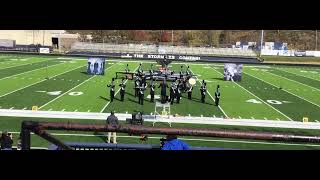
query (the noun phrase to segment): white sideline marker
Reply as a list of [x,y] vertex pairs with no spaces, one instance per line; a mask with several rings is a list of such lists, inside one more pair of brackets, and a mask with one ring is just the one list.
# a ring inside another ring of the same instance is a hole
[[13,107],[11,107],[10,110],[15,108]]
[[240,119],[242,119],[240,115],[239,118]]
[[79,110],[77,109],[73,112],[77,112]]

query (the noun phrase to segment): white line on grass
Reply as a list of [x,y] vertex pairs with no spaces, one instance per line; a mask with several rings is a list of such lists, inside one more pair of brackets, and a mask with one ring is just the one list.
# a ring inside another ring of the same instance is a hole
[[[221,107],[219,104],[218,107],[224,115],[227,119],[228,118],[227,114],[225,112]],[[209,91],[207,91],[209,96],[210,96],[213,101],[215,102],[215,100],[212,96]],[[197,76],[196,79],[197,79],[200,84],[201,82],[198,78]],[[191,71],[191,67],[190,69],[191,73],[194,74],[192,70]],[[210,66],[213,70],[215,68],[213,68]]]
[[39,109],[40,109],[46,106],[56,100],[60,98],[66,94],[70,92],[76,88],[80,86],[93,78],[96,77],[95,75],[86,80],[74,87],[70,89],[64,93],[48,102],[40,107]]
[[316,90],[320,91],[320,89],[318,89],[316,88],[303,83],[290,79],[283,76],[278,75],[273,73],[267,72],[268,73],[278,77],[286,79],[290,81],[304,85]]
[[14,107],[11,107],[10,110],[14,109]]
[[307,78],[318,81],[320,81],[319,79],[316,79],[309,77],[299,74],[295,74],[297,73],[290,72],[281,68],[278,68],[278,70],[289,73],[293,74],[297,76],[301,76]]
[[[15,63],[14,62],[15,65],[3,68],[0,68],[0,70],[11,68],[25,65],[29,65],[35,63],[44,62],[46,61],[37,61],[39,62],[35,61],[37,62],[30,62],[25,64]],[[13,64],[11,63],[2,63],[5,64]]]
[[[112,101],[109,101],[103,108],[100,112],[101,113],[105,110],[110,103]],[[120,90],[120,87],[117,92],[116,92],[114,96],[116,96]],[[140,66],[136,66],[138,67],[134,69],[136,70],[133,70],[134,73],[138,68]],[[127,81],[126,79],[124,83],[128,82]]]
[[[70,89],[66,92],[57,97],[50,101],[45,104],[38,109],[40,109],[46,106],[52,102],[60,98],[71,91],[82,85],[87,82],[96,77],[96,75],[93,76],[86,80],[74,87]],[[113,65],[109,67],[106,69],[105,70],[105,71],[109,69],[116,64],[113,64]],[[64,80],[63,78],[62,80]]]
[[[299,96],[284,89],[281,89],[284,91],[297,97],[310,103],[318,107],[320,107],[320,105],[314,103]],[[251,75],[247,73],[246,74],[248,75],[255,78],[260,80],[266,83],[278,88],[277,86],[263,80],[255,76]]]
[[[26,88],[32,86],[36,84],[38,84],[47,80],[48,79],[44,79],[44,80],[30,84],[28,85],[13,91],[0,96],[0,98],[2,97],[13,93]],[[54,76],[51,77],[55,77],[69,72],[83,67],[87,65],[82,66],[84,65],[80,66],[79,66],[73,69],[60,73]]]
[[[44,68],[40,68],[32,70],[17,74],[10,76],[5,77],[0,79],[1,80],[6,79],[20,75],[31,72],[38,70],[44,69],[46,68],[48,67],[43,67]],[[48,66],[49,67],[47,68],[51,67],[63,64],[61,63],[59,63],[54,65]]]
[[[247,92],[258,99],[265,104],[273,109],[287,118],[287,119],[292,120],[291,118],[290,118],[286,115],[274,107],[267,103],[263,100],[251,92],[245,88],[243,87],[239,84],[235,82],[232,83],[234,83]],[[218,71],[217,71],[214,69],[215,71],[219,73],[222,74]]]

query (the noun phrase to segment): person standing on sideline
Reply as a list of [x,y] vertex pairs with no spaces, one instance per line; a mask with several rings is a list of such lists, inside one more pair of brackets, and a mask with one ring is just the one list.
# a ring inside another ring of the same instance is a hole
[[221,95],[219,90],[220,86],[218,84],[217,87],[215,94],[215,105],[218,106],[219,106],[220,96]]
[[107,87],[110,87],[110,101],[113,102],[115,91],[114,78],[112,78],[112,81],[110,85],[107,85]]
[[[119,124],[118,119],[114,114],[114,111],[111,111],[111,115],[109,117],[108,115],[107,121],[107,125],[110,125],[115,126]],[[117,144],[116,137],[116,132],[108,132],[108,137],[107,142],[110,143],[111,141],[111,136],[113,136],[113,143],[116,144]]]

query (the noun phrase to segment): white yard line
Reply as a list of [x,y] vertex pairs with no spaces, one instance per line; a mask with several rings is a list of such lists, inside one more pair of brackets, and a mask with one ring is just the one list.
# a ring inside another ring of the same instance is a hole
[[90,80],[94,78],[95,77],[97,77],[95,75],[86,80],[74,87],[70,89],[64,93],[53,99],[40,107],[39,109],[41,109],[54,101],[60,98],[71,91],[85,83]]
[[[299,98],[308,102],[318,107],[320,107],[320,105],[314,103],[310,101],[299,96],[284,89],[281,89],[284,91]],[[249,74],[248,73],[244,73],[250,76],[260,80],[266,83],[278,88],[277,86],[272,84],[257,77]]]
[[[80,86],[84,84],[94,78],[98,76],[95,75],[86,80],[74,87],[70,89],[64,93],[48,102],[40,107],[39,109],[40,109],[46,106],[56,100],[60,98],[66,94],[70,92]],[[105,71],[109,69],[114,65],[116,64],[114,64],[106,69],[105,70]]]
[[[38,82],[33,83],[18,89],[13,91],[0,96],[0,98],[2,97],[13,93],[26,88],[32,86],[36,84],[38,84],[47,80],[48,79],[43,79],[45,80],[42,80]],[[81,66],[77,66],[76,68],[63,72],[51,77],[51,78],[64,74],[69,72],[83,67],[87,65],[82,66],[84,65]]]
[[[17,65],[15,65],[3,68],[0,67],[0,70],[11,68],[25,65],[29,65],[35,63],[42,62],[46,62],[44,61],[38,61],[34,62],[30,62],[25,64],[13,63]],[[2,63],[1,62],[1,64],[2,64]]]
[[270,72],[266,72],[268,73],[275,76],[286,79],[293,82],[298,83],[305,86],[309,87],[316,90],[320,91],[320,89],[318,89],[316,88],[303,83],[290,79],[283,76],[278,75]]
[[60,63],[53,65],[49,66],[36,69],[32,70],[17,74],[5,77],[0,79],[1,80],[6,79],[20,75],[28,73],[39,70],[47,68],[52,67],[63,64],[61,63]]
[[[107,108],[111,101],[109,101],[102,109],[100,112],[101,113]],[[114,96],[116,96],[120,90],[120,87],[115,94]],[[137,68],[134,68],[136,69],[132,71],[135,72],[139,67],[138,65]],[[129,80],[125,80],[125,84],[127,81]]]
[[301,76],[307,78],[318,81],[320,81],[319,79],[315,79],[310,77],[304,76],[304,75],[291,72],[287,71],[289,70],[285,70],[282,68],[277,68],[278,70],[289,73],[293,74],[297,76]]
[[[239,84],[235,82],[232,83],[234,83],[241,88],[250,94],[258,99],[265,104],[270,107],[274,110],[276,111],[287,118],[288,120],[292,120],[292,119],[277,109],[260,98],[245,88],[243,87]],[[214,69],[214,70],[222,75],[223,74],[218,71]]]
[[[224,116],[228,118],[227,114],[225,112],[221,107],[219,104],[218,107],[224,115]],[[212,100],[215,102],[215,100],[212,96],[209,91],[207,91]],[[197,76],[196,77],[197,81],[201,84],[201,83]],[[190,70],[193,75],[194,73],[191,69],[190,67],[189,71]]]

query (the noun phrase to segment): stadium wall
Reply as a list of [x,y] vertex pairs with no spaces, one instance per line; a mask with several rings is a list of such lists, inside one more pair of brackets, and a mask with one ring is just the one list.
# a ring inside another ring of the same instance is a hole
[[[237,57],[220,57],[216,56],[214,57],[210,56],[212,57],[211,61],[205,60],[197,60],[192,62],[204,62],[221,63],[230,62],[246,64],[268,65],[275,65],[296,66],[303,66],[316,67],[320,67],[320,64],[309,64],[289,63],[291,64],[280,62],[263,62],[263,63],[256,58],[242,58],[242,59],[253,59],[253,61],[246,61],[248,60],[242,61],[237,61],[241,58]],[[0,51],[0,54],[13,54],[34,55],[47,56],[51,56],[78,57],[82,58],[89,57],[103,57],[108,58],[121,59],[125,60],[126,59],[130,60],[130,59],[129,57],[123,58],[125,57],[108,56],[100,53],[98,54],[91,53],[85,54],[84,53],[80,54],[73,53],[65,54],[57,53],[43,54],[32,52],[26,52],[6,51]],[[152,60],[150,59],[145,59],[140,57],[138,58],[130,58],[132,59],[143,60]],[[181,59],[178,61],[185,61],[183,62],[187,61]],[[191,62],[193,61],[188,61]]]
[[0,39],[16,40],[16,44],[22,45],[39,44],[47,46],[52,46],[52,32],[49,30],[0,30]]
[[262,49],[261,54],[261,55],[278,56],[299,56],[316,57],[320,57],[320,51],[304,51],[288,50],[276,50]]

